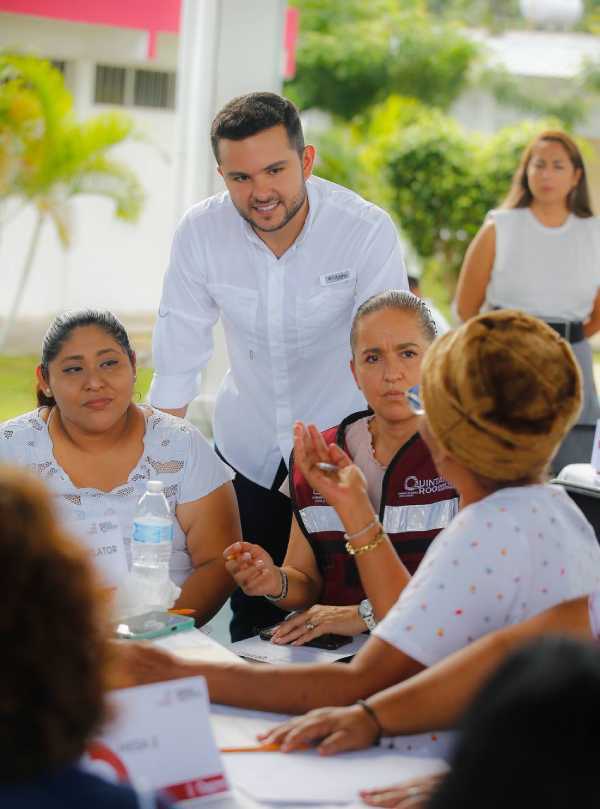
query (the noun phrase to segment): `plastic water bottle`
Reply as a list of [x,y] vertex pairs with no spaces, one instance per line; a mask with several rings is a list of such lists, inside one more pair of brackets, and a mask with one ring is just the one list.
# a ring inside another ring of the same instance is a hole
[[134,516],[131,547],[132,557],[132,577],[139,614],[151,610],[161,610],[170,606],[171,583],[169,573],[169,563],[172,550],[173,532],[173,521],[165,494],[162,481],[152,480],[147,482],[146,492],[138,502]]

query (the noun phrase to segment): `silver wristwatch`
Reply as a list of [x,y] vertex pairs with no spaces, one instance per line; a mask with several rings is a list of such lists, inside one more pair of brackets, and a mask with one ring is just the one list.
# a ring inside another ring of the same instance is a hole
[[369,631],[373,631],[377,624],[377,622],[374,615],[373,608],[369,599],[363,599],[358,606],[358,613],[360,617],[364,622]]

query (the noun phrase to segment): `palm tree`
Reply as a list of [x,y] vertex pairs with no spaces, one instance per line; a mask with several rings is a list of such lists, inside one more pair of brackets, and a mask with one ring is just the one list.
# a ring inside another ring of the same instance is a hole
[[84,122],[75,121],[72,98],[65,86],[62,74],[47,61],[20,54],[0,53],[0,227],[24,205],[33,205],[36,210],[36,220],[10,311],[0,331],[0,351],[4,345],[19,310],[36,254],[43,225],[49,219],[54,225],[61,243],[66,250],[72,241],[69,220],[70,200],[79,193],[108,196],[115,204],[115,216],[132,223],[138,219],[144,202],[144,192],[135,174],[124,164],[110,158],[107,153],[115,145],[136,137],[133,120],[122,112],[104,112]]

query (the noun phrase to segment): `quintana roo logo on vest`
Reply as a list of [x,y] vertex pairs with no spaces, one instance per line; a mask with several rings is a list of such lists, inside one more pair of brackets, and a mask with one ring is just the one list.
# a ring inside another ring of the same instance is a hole
[[397,494],[399,498],[403,498],[413,497],[417,495],[432,494],[452,489],[450,485],[444,478],[440,477],[421,479],[414,475],[410,475],[405,478],[404,485],[404,491],[399,491]]
[[311,497],[313,504],[318,505],[326,505],[326,501],[322,494],[316,490],[312,490],[312,493]]

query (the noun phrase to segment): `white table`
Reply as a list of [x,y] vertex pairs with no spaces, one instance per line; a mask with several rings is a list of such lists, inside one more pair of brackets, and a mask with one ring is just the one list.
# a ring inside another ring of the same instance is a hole
[[[422,758],[446,757],[448,748],[448,735],[438,734],[424,734],[396,740],[393,758],[387,752],[374,748],[354,754],[345,754],[330,760],[311,760],[312,753],[305,756],[301,761],[306,778],[318,777],[322,767],[334,765],[337,771],[342,760],[347,759],[344,767],[352,767],[352,771],[367,764],[367,771],[386,766],[389,777],[382,776],[381,787],[398,781],[396,766],[415,776],[423,772]],[[211,719],[218,748],[256,744],[256,734],[286,719],[284,715],[217,705],[211,707]],[[187,660],[204,661],[233,661],[244,662],[232,651],[199,630],[192,630],[157,640],[153,643]],[[247,763],[257,771],[266,767],[276,768],[290,764],[286,757],[279,753],[244,753],[240,754],[224,754],[223,758],[231,781],[244,777],[242,771]],[[274,804],[258,802],[234,787],[233,792],[225,797],[211,799],[210,803],[223,809],[238,807],[245,809],[256,809]],[[290,784],[290,802],[284,805],[289,809],[307,809],[307,803],[293,803],[293,784]],[[319,803],[321,809],[339,809],[339,803]],[[356,803],[344,803],[346,807],[365,807],[358,799]],[[293,769],[298,769],[301,759],[296,758]],[[440,768],[431,761],[432,769]]]

